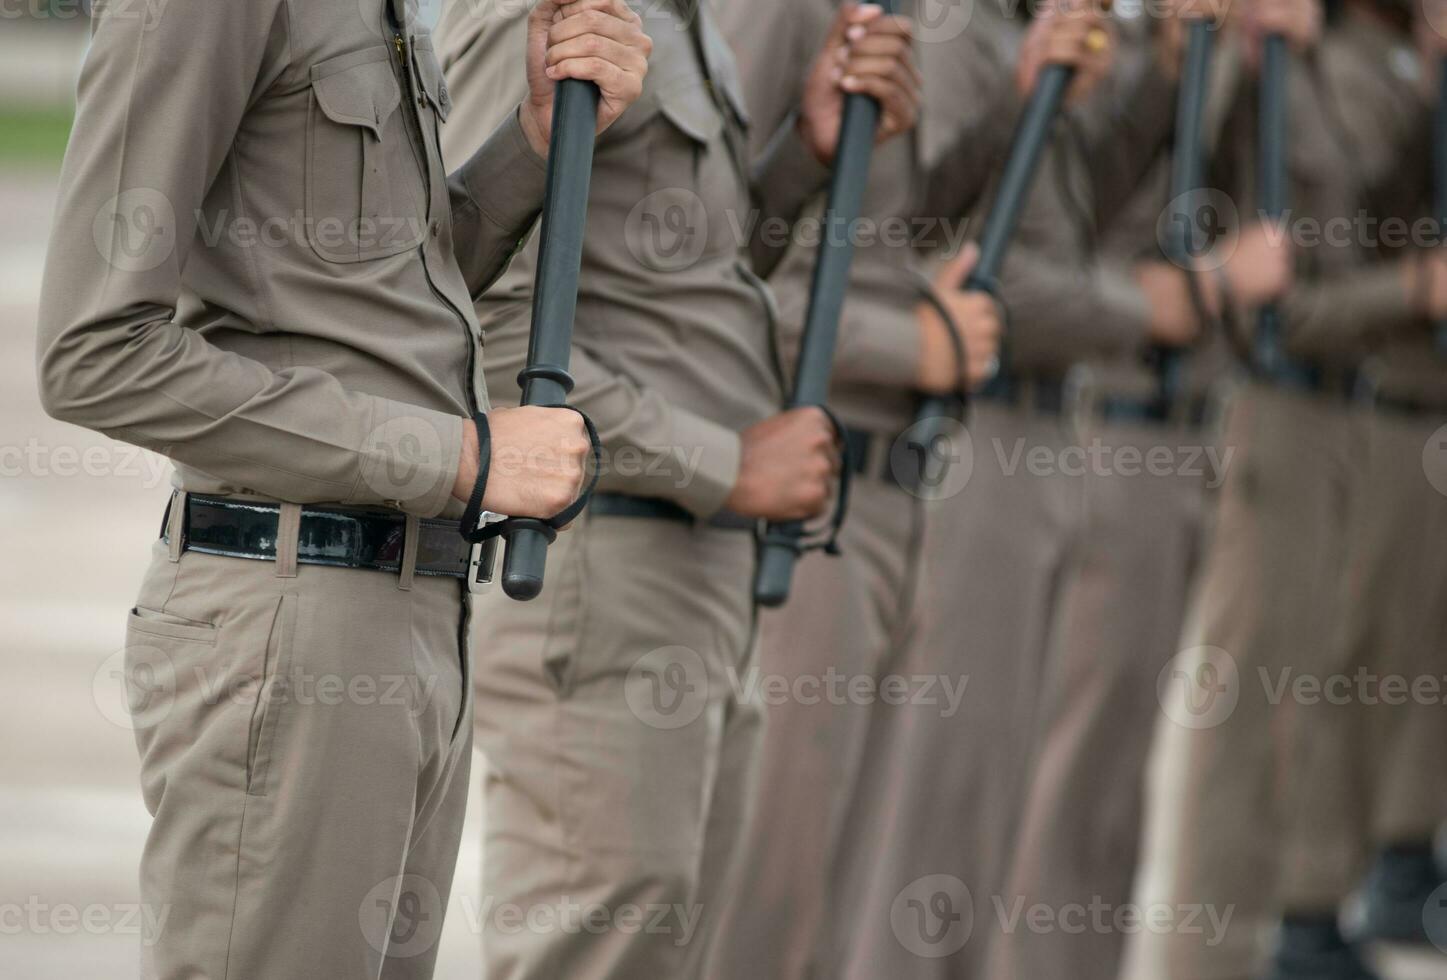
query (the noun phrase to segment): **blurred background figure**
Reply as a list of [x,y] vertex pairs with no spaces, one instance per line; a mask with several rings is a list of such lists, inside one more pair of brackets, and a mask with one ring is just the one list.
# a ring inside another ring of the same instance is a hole
[[[1439,522],[1441,501],[1421,468],[1431,457],[1430,433],[1443,421],[1442,363],[1431,351],[1432,278],[1438,259],[1382,247],[1376,223],[1421,214],[1427,188],[1429,117],[1440,35],[1414,50],[1411,12],[1390,0],[1354,0],[1328,10],[1313,0],[1259,0],[1233,12],[1228,41],[1237,51],[1215,177],[1243,214],[1264,206],[1261,158],[1272,127],[1260,128],[1266,37],[1283,36],[1288,53],[1285,139],[1289,209],[1282,226],[1295,251],[1295,283],[1279,303],[1280,337],[1261,328],[1256,305],[1236,295],[1226,324],[1252,374],[1231,410],[1224,441],[1238,453],[1223,488],[1218,519],[1179,654],[1161,688],[1166,712],[1160,723],[1144,901],[1234,910],[1231,922],[1215,934],[1142,933],[1134,944],[1131,977],[1361,980],[1379,975],[1341,928],[1343,905],[1378,851],[1354,937],[1424,944],[1442,928],[1432,841],[1443,814],[1440,753],[1442,708],[1414,694],[1390,705],[1373,686],[1385,676],[1431,678],[1443,651],[1440,548],[1417,544]],[[1410,452],[1394,438],[1405,428],[1417,438]]]

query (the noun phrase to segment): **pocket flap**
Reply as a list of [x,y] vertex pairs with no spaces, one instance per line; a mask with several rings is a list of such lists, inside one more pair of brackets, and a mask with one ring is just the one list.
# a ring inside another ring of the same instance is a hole
[[313,91],[317,104],[328,118],[339,124],[367,127],[380,141],[384,124],[401,103],[401,93],[389,61],[389,49],[379,48],[326,62],[311,69]]
[[662,113],[681,131],[700,144],[707,144],[717,137],[725,124],[719,110],[705,89],[696,85],[686,88],[664,92],[660,100]]

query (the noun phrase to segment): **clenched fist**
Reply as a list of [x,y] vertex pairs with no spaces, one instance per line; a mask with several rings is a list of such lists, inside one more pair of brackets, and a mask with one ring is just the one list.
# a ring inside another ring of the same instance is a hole
[[1017,88],[1023,97],[1034,91],[1040,71],[1047,65],[1064,65],[1074,69],[1075,74],[1069,93],[1069,100],[1074,103],[1084,100],[1111,71],[1114,64],[1115,37],[1108,18],[1110,4],[1076,0],[1047,0],[1031,24],[1021,48],[1016,71]]
[[[1000,313],[994,298],[985,292],[963,290],[962,285],[980,257],[978,247],[972,243],[964,248],[958,256],[942,266],[934,279],[934,293],[950,315],[949,321],[930,303],[921,303],[915,311],[921,334],[921,355],[917,385],[921,391],[932,394],[951,394],[963,386],[973,389],[986,381],[998,370],[1002,327]],[[965,363],[960,365],[958,353],[961,348],[965,354]]]
[[598,117],[598,133],[606,130],[641,94],[653,43],[643,29],[640,17],[622,0],[541,0],[529,16],[527,66],[529,93],[519,118],[532,149],[546,157],[550,141],[555,83],[570,78],[597,83],[601,93]]
[[842,455],[833,426],[823,411],[812,407],[789,410],[748,428],[742,435],[742,456],[738,480],[725,504],[726,508],[741,515],[775,521],[805,520],[819,515],[827,506],[834,481],[841,469]]
[[880,143],[915,127],[922,99],[922,77],[914,61],[912,21],[901,16],[886,16],[878,5],[847,3],[840,11],[806,79],[799,122],[801,138],[824,165],[832,164],[841,131],[845,94],[866,93],[879,101],[882,111],[876,139]]
[[[513,517],[550,518],[569,507],[581,492],[591,454],[591,443],[581,416],[570,409],[525,406],[511,409],[495,409],[487,414],[491,441],[490,469],[482,509]],[[480,463],[476,431],[470,420],[465,422],[462,458],[451,496],[464,501],[471,498]]]

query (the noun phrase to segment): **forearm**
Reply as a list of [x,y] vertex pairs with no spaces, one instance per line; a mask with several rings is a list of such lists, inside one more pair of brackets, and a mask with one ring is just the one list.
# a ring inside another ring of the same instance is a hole
[[450,175],[448,180],[454,232],[454,250],[471,294],[477,298],[498,278],[531,232],[541,211],[545,191],[546,161],[534,151],[523,132],[516,112],[511,113],[464,165]]

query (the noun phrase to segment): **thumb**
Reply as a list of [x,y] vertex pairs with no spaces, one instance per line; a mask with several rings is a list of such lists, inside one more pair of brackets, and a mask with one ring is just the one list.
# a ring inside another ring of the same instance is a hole
[[980,255],[978,243],[969,242],[952,258],[940,267],[935,277],[936,288],[951,290],[958,290],[962,288],[968,276],[972,273],[978,262]]

